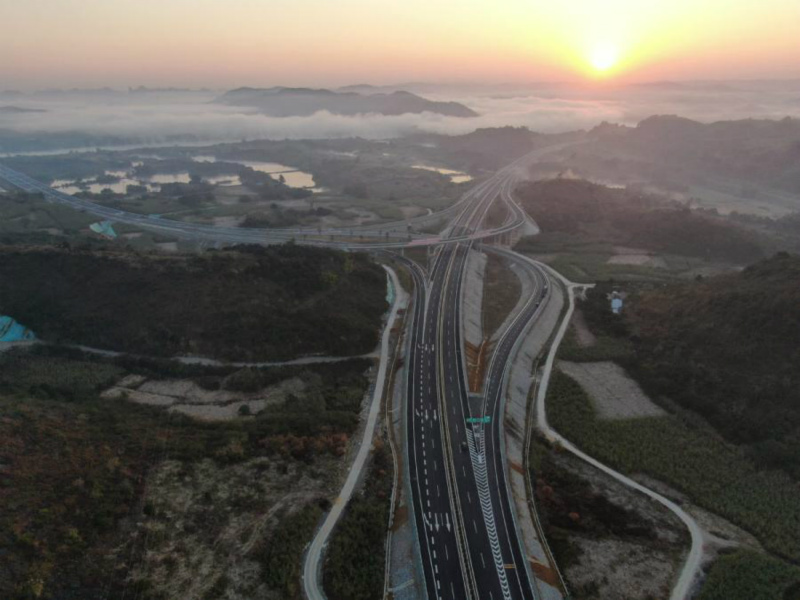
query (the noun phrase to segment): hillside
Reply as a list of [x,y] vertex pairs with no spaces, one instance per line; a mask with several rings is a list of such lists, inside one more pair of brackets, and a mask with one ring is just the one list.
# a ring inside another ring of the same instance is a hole
[[701,185],[740,182],[747,187],[761,185],[796,193],[800,188],[800,119],[720,121],[706,124],[672,115],[656,115],[643,120],[635,127],[616,127],[604,124],[589,132],[588,139],[594,140],[578,151],[586,157],[594,156],[593,164],[607,171],[609,178],[616,171],[646,177],[652,181],[673,182]]
[[37,109],[22,107],[11,105],[7,105],[3,106],[0,106],[0,113],[7,114],[16,114],[39,113],[47,112],[42,109]]
[[364,255],[348,254],[287,244],[273,247],[240,247],[236,250],[193,255],[164,256],[119,252],[41,248],[0,248],[0,281],[15,283],[0,286],[0,314],[11,315],[45,340],[78,344],[131,353],[160,356],[197,355],[233,360],[260,361],[288,359],[307,354],[357,355],[371,351],[377,342],[381,315],[385,309],[385,274]]
[[582,180],[559,178],[528,183],[518,188],[517,193],[524,207],[545,233],[559,233],[577,236],[586,241],[599,241],[657,252],[742,263],[750,262],[764,256],[765,239],[737,224],[713,214],[692,210],[664,198],[627,189],[612,188]]
[[326,111],[333,114],[350,116],[364,114],[399,115],[403,114],[428,112],[455,117],[474,117],[478,114],[460,103],[432,101],[406,91],[397,91],[387,94],[383,93],[365,94],[353,92],[336,92],[324,89],[291,88],[276,87],[267,89],[249,88],[241,88],[229,91],[214,100],[215,103],[237,106],[253,107],[268,115],[277,117],[308,116],[320,111]]
[[800,314],[800,257],[780,254],[744,269],[741,273],[644,292],[630,300],[626,321],[636,345],[637,353],[630,366],[653,395],[664,396],[702,415],[731,441],[746,446],[750,454],[763,465],[785,469],[800,478]]
[[[0,353],[0,593],[3,600],[133,598],[299,598],[301,555],[322,512],[336,492],[342,455],[357,425],[361,403],[368,386],[369,360],[262,369],[186,365],[153,360],[113,359],[42,346]],[[262,412],[220,421],[199,421],[165,409],[100,394],[116,381],[192,389],[197,397],[210,393],[274,398]],[[291,393],[279,391],[292,380],[305,382]]]

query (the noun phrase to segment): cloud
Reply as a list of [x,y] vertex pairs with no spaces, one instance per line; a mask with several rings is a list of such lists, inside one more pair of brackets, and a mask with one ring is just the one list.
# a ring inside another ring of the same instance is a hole
[[274,118],[241,108],[211,104],[211,94],[77,95],[40,96],[16,98],[4,103],[46,109],[44,113],[0,114],[0,128],[29,133],[55,133],[76,132],[123,137],[138,142],[166,141],[177,136],[191,136],[199,140],[338,138],[356,136],[372,139],[384,139],[417,132],[464,134],[481,127],[520,126],[547,133],[589,128],[603,121],[633,124],[652,114],[676,114],[705,121],[747,118],[780,118],[787,115],[800,116],[800,99],[793,85],[751,84],[669,84],[600,90],[566,86],[540,87],[536,89],[487,88],[467,89],[426,87],[424,95],[433,99],[460,101],[479,112],[480,117],[465,119],[428,113],[393,116],[372,115],[344,116],[322,112],[306,117]]

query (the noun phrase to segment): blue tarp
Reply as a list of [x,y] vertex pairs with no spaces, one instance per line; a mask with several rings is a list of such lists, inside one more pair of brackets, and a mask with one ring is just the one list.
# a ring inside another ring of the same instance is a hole
[[0,315],[0,342],[14,342],[19,341],[34,340],[36,337],[34,333],[25,327],[18,323],[12,317]]
[[108,239],[117,239],[117,234],[114,230],[110,221],[102,221],[97,223],[94,223],[89,226],[91,230]]

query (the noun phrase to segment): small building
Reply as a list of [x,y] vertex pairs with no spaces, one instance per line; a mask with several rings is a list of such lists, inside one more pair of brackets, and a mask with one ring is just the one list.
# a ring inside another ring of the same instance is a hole
[[621,314],[623,308],[623,304],[624,298],[626,294],[622,294],[615,289],[608,297],[610,300],[611,309],[614,314]]

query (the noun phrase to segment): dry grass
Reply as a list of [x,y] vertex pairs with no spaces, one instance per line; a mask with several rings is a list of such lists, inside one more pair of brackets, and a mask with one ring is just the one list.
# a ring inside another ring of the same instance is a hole
[[519,279],[503,260],[494,254],[487,253],[488,259],[484,279],[483,312],[483,328],[485,337],[491,337],[494,333],[503,323],[518,302],[522,289]]

